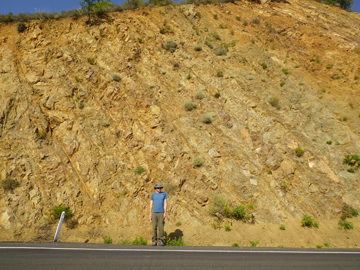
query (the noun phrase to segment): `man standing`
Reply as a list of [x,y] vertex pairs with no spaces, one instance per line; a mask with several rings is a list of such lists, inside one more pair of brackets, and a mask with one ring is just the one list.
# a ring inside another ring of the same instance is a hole
[[166,193],[160,191],[164,187],[160,184],[156,184],[154,188],[156,192],[152,193],[151,197],[150,208],[150,213],[149,217],[152,222],[153,229],[152,242],[152,246],[156,246],[157,244],[157,228],[159,228],[159,246],[164,246],[164,220],[166,216],[167,202],[167,197]]

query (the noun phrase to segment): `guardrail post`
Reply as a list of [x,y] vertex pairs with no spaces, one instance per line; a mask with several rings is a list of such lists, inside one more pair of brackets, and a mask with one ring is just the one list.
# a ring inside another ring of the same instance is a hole
[[54,238],[53,242],[57,242],[57,241],[60,231],[65,215],[65,211],[63,211],[60,218],[57,228]]

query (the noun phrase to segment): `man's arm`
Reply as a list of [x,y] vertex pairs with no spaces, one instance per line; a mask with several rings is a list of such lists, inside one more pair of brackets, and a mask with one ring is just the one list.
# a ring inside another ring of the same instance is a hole
[[150,202],[150,210],[149,217],[151,220],[152,216],[153,204],[153,203],[152,199]]
[[165,199],[164,202],[164,211],[163,218],[164,220],[166,216],[167,204],[167,199]]

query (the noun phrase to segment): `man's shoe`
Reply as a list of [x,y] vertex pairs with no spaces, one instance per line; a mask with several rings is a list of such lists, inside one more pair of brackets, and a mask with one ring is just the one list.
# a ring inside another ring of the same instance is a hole
[[163,241],[160,240],[159,242],[159,246],[164,246],[164,245]]
[[158,243],[154,242],[153,241],[152,246],[157,246],[157,244]]

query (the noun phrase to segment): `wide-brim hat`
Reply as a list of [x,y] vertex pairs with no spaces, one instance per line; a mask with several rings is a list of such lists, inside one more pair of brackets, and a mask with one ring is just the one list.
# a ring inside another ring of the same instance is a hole
[[154,188],[155,189],[159,188],[163,188],[163,186],[161,184],[157,183]]

